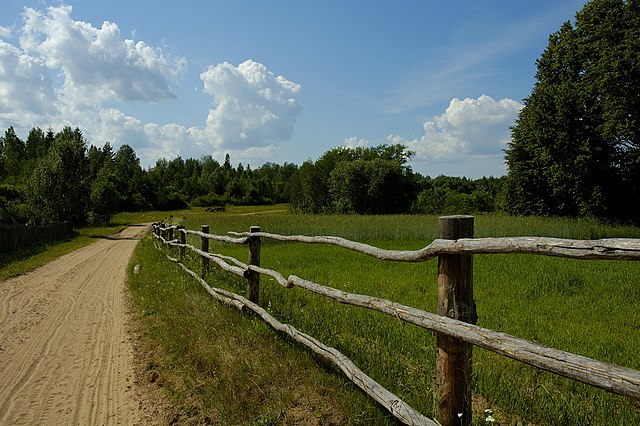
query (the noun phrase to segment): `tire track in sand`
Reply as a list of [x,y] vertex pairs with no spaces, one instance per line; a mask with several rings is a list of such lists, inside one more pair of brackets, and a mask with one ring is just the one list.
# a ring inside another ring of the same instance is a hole
[[129,227],[115,238],[102,240],[60,258],[26,275],[0,283],[0,424],[80,424],[85,425],[136,424],[141,421],[140,409],[134,385],[133,348],[125,327],[126,318],[124,285],[128,261],[139,238],[145,231],[145,227]]

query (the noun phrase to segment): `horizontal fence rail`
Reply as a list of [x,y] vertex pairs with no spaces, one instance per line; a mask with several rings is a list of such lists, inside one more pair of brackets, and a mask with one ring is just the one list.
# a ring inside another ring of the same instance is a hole
[[[431,244],[417,251],[388,250],[334,236],[288,236],[259,232],[254,235],[279,241],[334,245],[359,252],[382,260],[408,262],[418,262],[430,260],[442,254],[534,254],[579,259],[640,260],[640,241],[636,239],[622,239],[576,240],[540,237],[520,237],[461,239],[455,240],[435,239]],[[248,233],[229,232],[231,235],[248,236]]]
[[[232,257],[208,252],[208,246],[200,248],[186,243],[186,233],[200,236],[204,245],[204,238],[234,244],[246,244],[264,238],[280,241],[335,245],[369,255],[382,260],[416,262],[439,257],[439,265],[445,259],[462,257],[468,260],[472,254],[526,253],[582,259],[640,260],[640,240],[632,239],[574,240],[530,237],[510,238],[462,238],[454,240],[437,239],[423,249],[416,251],[387,250],[337,237],[287,236],[262,232],[257,227],[248,233],[230,232],[235,238],[188,230],[162,224],[154,224],[154,235],[165,244],[179,248],[183,258],[187,249],[204,259],[210,260],[227,272],[246,278],[253,274],[270,276],[283,287],[290,288],[296,286],[343,303],[378,311],[431,331],[456,343],[474,345],[550,372],[618,394],[640,400],[640,371],[603,362],[549,347],[475,325],[468,317],[465,322],[446,311],[435,314],[376,297],[346,292],[309,281],[294,275],[286,277],[276,271],[260,267],[255,258],[246,264]],[[399,419],[407,424],[437,424],[418,413],[391,393],[382,398],[379,385],[359,370],[354,376],[355,366],[344,369],[343,354],[336,355],[328,358],[342,369],[349,378]],[[187,269],[179,260],[168,256],[195,278],[217,299],[243,309],[250,308],[278,330],[286,332],[290,329],[307,337],[298,341],[314,349],[320,342],[309,345],[301,340],[313,339],[287,325],[274,325],[255,309],[258,300],[249,300],[237,295],[231,296],[223,290],[211,288],[194,272]],[[460,419],[450,413],[470,413],[470,394],[454,407],[442,400],[438,416],[439,425],[459,424]],[[469,366],[468,388],[465,392],[470,392],[470,350],[466,361]],[[447,383],[448,377],[438,377],[440,372],[436,371],[436,382]],[[173,238],[174,229],[181,233],[178,239]],[[316,351],[326,358],[326,349]],[[397,406],[402,406],[402,414],[398,414]],[[465,221],[470,217],[454,217]]]
[[63,222],[47,225],[4,224],[0,224],[0,252],[8,252],[23,249],[35,245],[56,241],[73,235],[73,226],[71,222]]

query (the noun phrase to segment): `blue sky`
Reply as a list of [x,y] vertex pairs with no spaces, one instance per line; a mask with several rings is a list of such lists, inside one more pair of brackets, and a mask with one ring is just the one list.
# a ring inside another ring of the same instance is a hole
[[4,1],[0,21],[0,130],[12,126],[22,138],[33,125],[58,130],[65,125],[82,128],[88,142],[101,147],[107,140],[116,148],[126,143],[134,148],[146,168],[160,158],[212,156],[221,162],[227,152],[233,161],[257,167],[268,161],[279,163],[315,160],[331,147],[403,143],[417,153],[410,165],[421,174],[476,177],[504,175],[503,152],[523,100],[533,90],[536,60],[547,45],[548,37],[585,5],[583,1],[565,0],[505,1],[501,0],[401,1],[196,1],[170,2],[148,1]]

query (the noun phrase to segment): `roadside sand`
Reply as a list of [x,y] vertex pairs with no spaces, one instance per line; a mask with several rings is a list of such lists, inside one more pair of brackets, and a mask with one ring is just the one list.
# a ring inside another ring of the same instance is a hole
[[0,425],[53,425],[57,424],[112,425],[147,424],[150,420],[144,413],[141,392],[134,374],[134,338],[127,328],[128,315],[125,288],[126,268],[134,248],[146,229],[143,225],[128,228],[113,238],[104,239],[60,258],[28,274],[0,283]]

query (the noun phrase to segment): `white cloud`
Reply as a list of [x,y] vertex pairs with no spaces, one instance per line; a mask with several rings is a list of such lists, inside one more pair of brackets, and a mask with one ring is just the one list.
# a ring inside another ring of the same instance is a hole
[[107,100],[151,102],[174,98],[170,85],[183,71],[186,61],[181,58],[171,61],[164,57],[160,49],[151,47],[144,42],[122,39],[118,25],[105,21],[99,29],[86,22],[74,21],[71,17],[72,7],[63,5],[58,7],[49,7],[46,14],[31,8],[25,8],[23,15],[24,23],[20,38],[20,46],[24,52],[44,62],[49,69],[61,71],[65,84],[59,89],[66,103],[95,105]]
[[0,26],[0,38],[7,38],[11,37],[13,32],[12,28],[8,27]]
[[204,91],[214,99],[215,108],[202,112],[202,126],[188,127],[175,123],[160,124],[145,122],[114,107],[115,102],[163,102],[175,98],[171,85],[176,83],[186,69],[186,59],[169,59],[160,48],[153,47],[142,41],[123,39],[117,24],[104,21],[99,29],[89,23],[71,19],[72,7],[64,6],[47,8],[44,12],[29,8],[24,9],[22,26],[16,29],[0,28],[0,37],[15,34],[20,36],[16,44],[0,39],[0,128],[13,126],[24,135],[33,126],[58,130],[67,125],[80,128],[90,143],[101,145],[108,140],[115,148],[126,143],[134,148],[144,165],[151,165],[160,157],[172,158],[177,155],[194,156],[209,154],[223,157],[227,151],[242,161],[270,159],[278,147],[278,143],[290,139],[293,126],[302,107],[295,99],[301,86],[269,71],[265,65],[249,60],[236,67],[226,62],[211,67],[201,74]]
[[467,98],[463,100],[456,98],[452,99],[447,109],[443,114],[423,123],[424,134],[419,139],[405,140],[397,135],[392,135],[387,139],[393,143],[403,143],[416,153],[416,160],[461,159],[476,156],[491,156],[502,155],[502,151],[510,139],[510,127],[514,125],[518,114],[523,105],[516,101],[507,98],[496,101],[489,96],[483,95],[477,99]]
[[368,141],[365,139],[360,138],[353,136],[351,137],[345,138],[344,143],[345,146],[352,149],[355,148],[360,147],[364,147],[368,146]]
[[205,92],[212,96],[216,104],[215,108],[209,111],[205,127],[199,136],[200,143],[216,148],[243,149],[268,146],[289,139],[293,131],[293,126],[302,106],[293,98],[300,90],[301,86],[288,80],[281,76],[276,76],[262,64],[248,60],[235,67],[226,62],[211,67],[200,76],[204,84]]
[[53,104],[56,98],[53,86],[46,67],[43,62],[22,52],[19,48],[0,40],[0,121],[20,127],[33,125],[46,120],[46,118],[56,114]]

